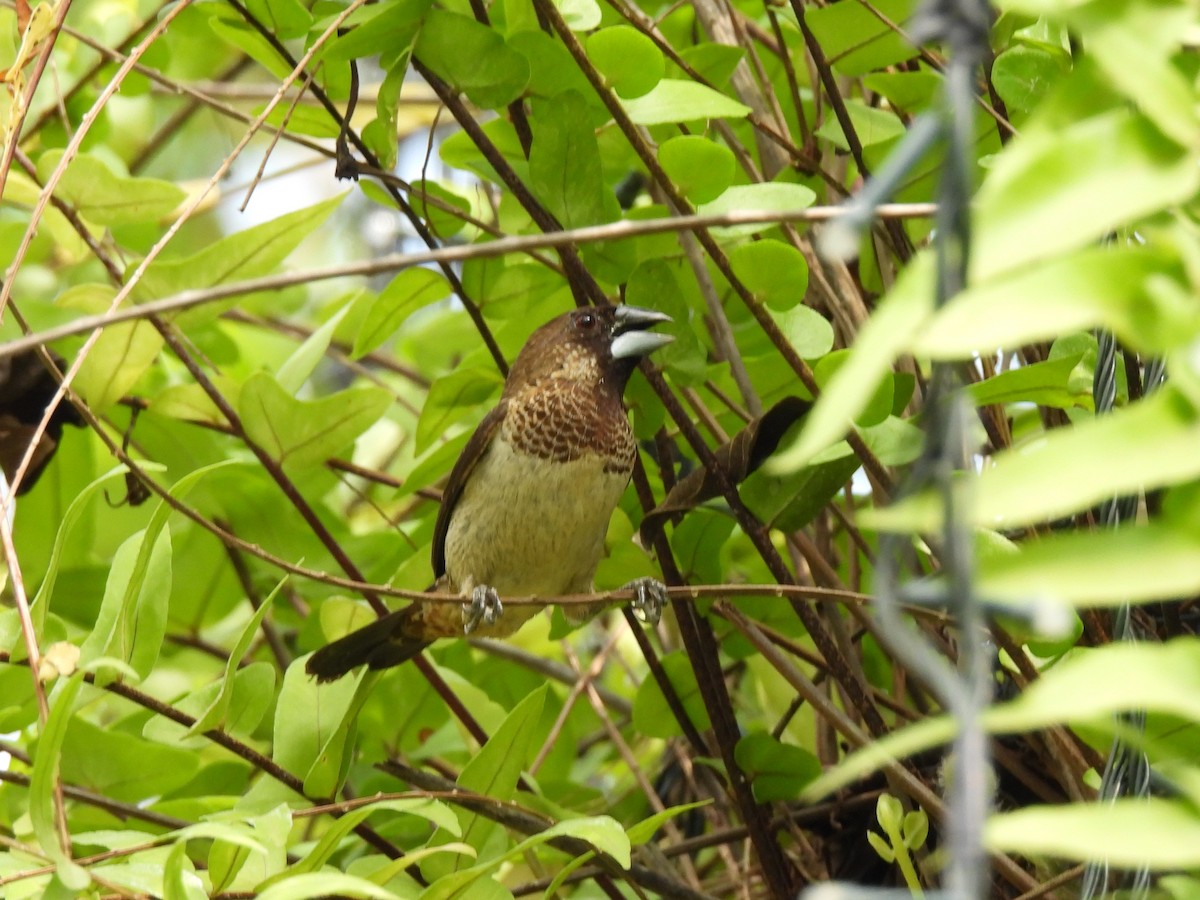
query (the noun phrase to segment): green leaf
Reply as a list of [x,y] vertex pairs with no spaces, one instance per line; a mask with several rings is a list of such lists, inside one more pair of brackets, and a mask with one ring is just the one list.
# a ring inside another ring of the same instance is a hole
[[803,528],[813,521],[830,500],[843,490],[861,463],[844,443],[840,453],[781,477],[760,471],[749,477],[739,490],[745,503],[759,518],[773,527],[789,532]]
[[618,95],[624,99],[633,99],[647,93],[657,85],[665,73],[665,61],[662,53],[650,38],[628,25],[617,25],[598,30],[587,38],[586,51],[592,63]]
[[[172,183],[158,179],[125,177],[115,173],[97,157],[84,153],[74,158],[59,183],[54,195],[72,206],[88,220],[102,226],[137,224],[164,219],[177,209],[187,196],[186,191]],[[38,178],[44,183],[60,162],[65,151],[55,149],[45,152],[38,160]]]
[[463,842],[451,842],[434,847],[427,847],[406,853],[401,857],[387,863],[369,874],[370,880],[377,884],[386,885],[410,868],[428,857],[441,853],[452,853],[461,854],[474,858],[475,850]]
[[683,49],[679,52],[680,58],[693,70],[709,83],[718,86],[726,84],[739,64],[745,57],[745,52],[742,48],[718,43],[703,42]]
[[878,798],[876,806],[876,818],[885,833],[899,832],[904,815],[903,808],[898,798],[893,795],[885,793]]
[[916,111],[926,107],[943,84],[943,79],[939,73],[922,70],[911,72],[873,72],[862,79],[864,87],[881,95],[887,99],[892,107],[907,111]]
[[826,386],[809,416],[799,441],[791,448],[782,451],[766,463],[765,468],[772,475],[797,471],[834,442],[842,439],[889,371],[896,355],[918,331],[932,309],[932,255],[925,253],[920,255],[902,272],[890,294],[882,300],[857,336],[853,352]]
[[702,507],[692,511],[675,527],[670,540],[680,571],[691,581],[702,583],[713,583],[721,577],[721,551],[728,541],[735,523],[728,514]]
[[399,900],[397,895],[363,878],[334,872],[298,874],[268,888],[257,896],[259,900],[308,900],[336,895],[345,897],[366,898],[373,900]]
[[571,30],[577,32],[590,31],[600,24],[602,17],[602,13],[596,0],[553,0],[554,4]]
[[231,6],[216,4],[202,4],[200,9],[209,16],[209,26],[216,35],[232,46],[242,51],[249,57],[264,67],[274,78],[282,80],[290,75],[292,66],[281,57],[277,50],[261,33],[246,22],[240,13]]
[[[440,152],[443,161],[448,165],[473,172],[484,180],[500,185],[504,180],[496,173],[491,164],[465,132],[457,131],[449,136],[441,145]],[[525,181],[528,177],[528,167],[520,140],[512,124],[506,119],[498,118],[484,123],[482,127],[483,133],[509,163],[518,177]]]
[[228,843],[222,840],[214,840],[211,846],[206,860],[209,876],[215,891],[219,891],[231,885],[250,857],[250,851],[244,847]]
[[282,389],[293,395],[298,392],[322,360],[332,341],[335,331],[345,316],[353,306],[354,298],[352,297],[343,303],[342,308],[309,335],[276,372],[276,380]]
[[530,189],[566,229],[602,223],[616,216],[616,202],[605,190],[602,173],[600,151],[591,121],[591,114],[583,98],[573,90],[548,99],[535,99],[532,104],[533,143],[529,156]]
[[[799,304],[784,312],[771,311],[770,315],[796,352],[805,359],[815,359],[819,356],[823,356],[833,349],[833,325],[829,325],[829,320],[813,308]],[[808,282],[808,271],[805,270],[805,283]]]
[[[701,205],[696,211],[702,215],[719,215],[738,211],[789,212],[808,208],[815,202],[816,196],[810,189],[802,185],[787,183],[760,183],[730,187],[714,200]],[[713,228],[714,234],[722,238],[742,237],[766,230],[774,226],[768,223]]]
[[[1139,708],[1195,720],[1200,718],[1200,640],[1188,637],[1173,639],[1164,644],[1118,643],[1080,651],[1048,670],[1016,700],[992,708],[984,714],[984,725],[991,734],[1020,733],[1061,723],[1086,722],[1090,728],[1102,728],[1111,714]],[[847,785],[888,764],[942,744],[954,737],[956,726],[951,718],[943,716],[921,721],[890,734],[858,750],[813,782],[805,792],[805,800],[813,801]]]
[[909,849],[918,850],[923,847],[928,837],[929,823],[928,814],[922,809],[916,809],[905,814],[901,831],[905,844]]
[[660,144],[658,151],[659,162],[676,187],[694,204],[702,204],[713,200],[729,187],[736,173],[736,161],[732,151],[722,144],[699,135],[679,135]]
[[187,289],[198,289],[258,277],[269,273],[297,248],[302,240],[318,228],[344,199],[344,194],[225,237],[192,256],[178,260],[157,260],[150,265],[134,293],[138,300],[156,299]]
[[1045,673],[1018,699],[989,710],[984,717],[987,727],[994,733],[1012,733],[1039,728],[1057,722],[1093,722],[1116,712],[1139,708],[1200,720],[1200,667],[1200,640],[1189,637],[1173,639],[1164,644],[1113,644],[1078,652]]
[[[167,628],[167,615],[172,577],[172,559],[170,555],[170,534],[166,524],[173,510],[165,500],[159,500],[144,530],[126,541],[117,552],[131,553],[137,547],[137,557],[128,571],[114,560],[95,627],[81,648],[84,660],[90,661],[112,653],[115,647],[119,659],[128,662],[141,677],[148,677],[157,660]],[[193,470],[174,483],[170,491],[176,500],[182,500],[207,474],[235,463],[231,460],[222,460]],[[97,677],[96,684],[103,684],[107,679]]]
[[[97,414],[103,413],[128,393],[155,360],[163,344],[163,339],[149,322],[133,321],[106,327],[92,347],[73,382],[73,387]],[[116,294],[116,288],[99,284],[83,284],[67,289],[56,299],[56,305],[65,309],[76,309],[91,314],[107,312]]]
[[1086,804],[1080,803],[1057,806],[1035,806],[991,816],[985,828],[985,843],[990,851],[1042,857],[1049,855],[1080,862],[1094,860],[1125,868],[1147,867],[1152,870],[1192,868],[1200,864],[1200,817],[1193,806],[1181,800],[1150,797]]
[[558,894],[569,876],[578,869],[595,858],[595,852],[587,852],[570,861],[559,870],[547,888],[546,897],[552,897]]
[[431,70],[482,108],[499,109],[516,99],[529,81],[529,67],[522,55],[507,45],[500,34],[469,17],[433,8],[427,14],[415,45],[414,53]]
[[651,91],[637,98],[624,100],[622,104],[629,118],[637,125],[655,125],[686,122],[714,118],[745,118],[751,111],[748,107],[713,89],[695,82],[686,80],[663,78]]
[[330,43],[320,57],[326,63],[346,62],[353,59],[387,54],[392,65],[384,65],[390,75],[396,68],[394,55],[403,48],[410,48],[419,30],[422,18],[431,5],[430,0],[392,0],[390,2],[368,7],[357,12],[362,15],[353,28]]
[[210,705],[197,718],[192,727],[188,729],[187,736],[197,735],[214,728],[224,728],[235,688],[236,677],[242,662],[271,607],[273,601],[287,582],[286,575],[259,605],[254,614],[243,629],[229,655],[223,676],[219,682],[219,692]]
[[114,554],[95,626],[81,647],[81,660],[87,663],[110,654],[127,663],[143,678],[149,675],[160,651],[166,628],[166,617],[172,573],[170,532],[163,528],[165,515],[147,529],[139,531],[123,542]]
[[709,805],[714,801],[709,799],[670,807],[652,815],[640,821],[628,829],[627,834],[631,845],[639,846],[650,841],[663,825],[668,821],[688,811]]
[[452,237],[462,231],[466,224],[462,215],[457,215],[438,206],[432,201],[440,201],[443,205],[467,215],[472,211],[469,200],[440,183],[426,179],[419,179],[413,182],[409,200],[410,204],[429,225],[434,234],[444,239]]
[[[790,310],[794,312],[801,307],[808,283],[808,268],[804,257],[795,247],[781,241],[765,239],[741,245],[729,253],[729,261],[737,278],[754,294],[756,299],[774,310]],[[812,345],[824,345],[824,335],[811,320],[813,316],[824,322],[823,318],[812,310],[807,311],[813,315],[804,317],[819,336]],[[828,351],[829,346],[814,353],[798,352],[807,357],[818,356]],[[832,346],[832,329],[826,321],[830,346]]]
[[[855,413],[854,421],[856,425],[863,426],[877,425],[885,421],[891,413],[893,405],[893,395],[894,379],[889,375],[879,383],[863,407]],[[842,368],[853,363],[854,351],[849,349],[841,349],[826,354],[817,363],[813,370],[817,384],[823,387],[831,382]]]
[[[861,146],[868,147],[894,139],[904,134],[906,130],[904,124],[894,113],[868,106],[860,101],[848,100],[845,104],[850,123]],[[835,116],[829,115],[816,130],[817,135],[828,140],[841,150],[850,151],[850,143],[844,133],[839,120]]]
[[[1119,108],[1077,122],[1037,128],[1031,127],[995,158],[977,196],[977,222],[973,236],[972,283],[983,282],[1003,271],[1017,272],[1026,265],[1090,243],[1165,206],[1184,202],[1200,188],[1199,149],[1182,149],[1129,109]],[[1052,312],[1056,304],[1042,304],[1043,313]]]
[[[411,54],[411,45],[415,37],[415,30],[404,52],[395,65],[388,69],[379,87],[376,99],[376,118],[363,127],[362,139],[379,160],[381,166],[389,170],[395,167],[398,155],[397,137],[399,101]],[[379,186],[372,183],[371,188],[386,196]],[[372,196],[367,184],[363,183],[364,194]]]
[[[142,731],[144,737],[162,744],[183,746],[193,751],[207,745],[209,739],[201,735],[209,729],[219,727],[227,733],[242,736],[251,736],[275,701],[276,671],[273,665],[265,662],[254,662],[236,669],[233,675],[212,682],[188,693],[175,701],[175,709],[200,721],[190,728],[161,717],[149,719]],[[222,701],[222,694],[228,694],[228,701]],[[242,657],[230,657],[235,662]]]
[[[557,823],[541,835],[535,836],[548,840],[553,837],[570,837],[590,843],[600,851],[612,857],[623,869],[628,869],[631,863],[631,843],[624,828],[615,820],[608,815],[568,819]],[[516,848],[512,848],[511,855],[516,856]]]
[[1026,112],[1034,108],[1050,88],[1067,71],[1062,56],[1050,53],[1043,49],[1018,45],[1010,48],[996,57],[991,74],[993,85],[1010,112]]
[[231,822],[209,821],[188,825],[175,832],[177,841],[185,843],[192,840],[221,840],[266,856],[270,852],[266,846],[254,837],[253,820],[249,823],[242,821]]
[[868,830],[866,834],[869,843],[883,861],[890,863],[895,862],[895,853],[888,840],[876,832]]
[[[647,676],[642,682],[634,699],[632,718],[634,726],[639,732],[651,737],[669,738],[682,734],[679,723],[654,679]],[[678,651],[662,656],[661,663],[669,682],[675,689],[691,722],[701,731],[710,727],[710,721],[690,661],[684,653]]]
[[239,400],[239,414],[249,437],[286,467],[298,469],[319,465],[345,448],[385,413],[391,404],[391,396],[385,389],[374,387],[353,388],[312,402],[295,401],[268,373],[259,372],[249,378],[243,386]]
[[785,744],[766,732],[753,732],[742,737],[735,746],[735,761],[751,781],[754,798],[761,803],[794,800],[806,785],[821,773],[823,767],[813,754],[797,745]]
[[415,452],[420,455],[429,447],[434,439],[444,436],[449,428],[460,421],[494,395],[502,383],[498,374],[484,370],[471,370],[457,371],[436,380],[430,388],[418,421],[415,438]]
[[1019,604],[1031,598],[1050,598],[1082,606],[1114,605],[1173,599],[1200,593],[1200,536],[1160,523],[1103,531],[1056,534],[1022,545],[1018,553],[980,561],[978,589],[985,596]]
[[919,51],[897,30],[888,23],[907,22],[915,7],[913,0],[878,0],[868,8],[856,3],[835,3],[819,8],[806,10],[805,20],[838,73],[852,77],[862,75],[915,57]]
[[[563,44],[546,33],[538,30],[535,17],[533,30],[523,30],[507,35],[508,44],[525,58],[530,70],[530,80],[526,91],[530,97],[551,97],[568,90],[576,91],[595,108],[597,117],[604,115],[602,102],[590,83]],[[518,158],[523,161],[524,157],[522,152]]]
[[178,841],[211,840],[212,844],[208,856],[208,870],[213,892],[218,892],[233,884],[236,877],[253,855],[261,858],[242,880],[245,884],[255,884],[265,875],[273,874],[282,868],[285,858],[281,850],[292,820],[290,811],[286,805],[278,804],[259,816],[246,816],[235,813],[225,813],[226,821],[206,821],[185,827],[177,832]]
[[[42,851],[70,877],[76,874],[68,871],[74,865],[59,843],[54,806],[54,792],[59,776],[62,747],[73,715],[75,703],[83,678],[83,671],[78,671],[62,684],[51,699],[50,712],[34,753],[29,789],[29,814],[33,830]],[[85,885],[88,879],[85,872],[83,877]]]
[[[95,626],[81,647],[81,659],[87,664],[110,654],[127,663],[143,678],[148,676],[156,663],[165,633],[172,575],[171,540],[166,525],[172,509],[164,500],[156,504],[145,529],[125,540],[114,556]],[[170,491],[175,500],[182,500],[199,481],[211,472],[232,464],[230,460],[223,460],[194,470],[178,480]],[[97,676],[97,683],[102,685],[110,679]]]
[[356,359],[375,350],[393,335],[413,312],[447,297],[451,292],[450,285],[442,274],[432,269],[415,267],[401,271],[372,302],[355,336],[352,357]]
[[246,8],[279,39],[287,40],[303,36],[307,33],[313,22],[313,16],[299,0],[246,0]]
[[[304,670],[305,658],[300,658],[288,666],[277,700],[273,731],[272,759],[285,770],[305,778],[305,790],[312,796],[331,796],[336,789],[348,738],[347,727],[351,719],[360,678],[350,677],[319,686]],[[295,798],[291,791],[264,780],[245,799],[268,805]]]
[[560,273],[539,264],[529,263],[517,263],[505,267],[491,280],[480,289],[479,295],[489,306],[491,311],[499,317],[508,314],[521,316],[534,299],[551,298],[560,293],[569,294],[569,286]]
[[1200,435],[1200,420],[1194,408],[1168,387],[1127,408],[1066,430],[1050,432],[1037,444],[995,456],[995,464],[980,475],[972,517],[978,523],[1026,524],[1046,520],[1096,504],[1105,498],[1185,481],[1200,477],[1200,456],[1194,451]]
[[[185,872],[194,879],[195,873],[189,863],[186,852],[186,846],[184,842],[176,842],[172,847],[163,869],[163,900],[191,900],[185,881]],[[197,878],[195,885],[200,886]]]
[[[544,684],[523,698],[513,709],[488,741],[463,769],[458,779],[458,786],[500,801],[507,800],[514,794],[522,771],[533,748],[532,743],[549,688]],[[474,840],[491,822],[472,813],[463,811],[460,815],[464,839],[478,850],[483,848]]]
[[[1200,118],[1197,114],[1194,87],[1170,59],[1179,48],[1179,35],[1195,26],[1194,13],[1183,7],[1171,8],[1170,4],[1144,4],[1145,8],[1130,3],[1124,16],[1110,18],[1104,25],[1091,31],[1087,38],[1088,55],[1116,88],[1122,92],[1163,133],[1193,152],[1200,143]],[[1170,37],[1168,46],[1152,32],[1164,25]],[[1129,59],[1137,59],[1137,66],[1129,66]]]
[[884,466],[902,466],[914,461],[918,458],[925,443],[925,433],[914,424],[897,416],[889,415],[882,421],[873,425],[859,427],[858,432],[871,453],[876,456]]
[[1096,247],[1028,267],[1007,277],[993,279],[968,288],[948,303],[914,339],[912,351],[939,359],[964,358],[978,351],[1012,347],[1101,325],[1111,328],[1123,341],[1142,349],[1161,352],[1182,345],[1200,330],[1200,314],[1193,303],[1154,287],[1176,277],[1172,263],[1163,251],[1138,245],[1113,248]]
[[[278,104],[267,115],[265,122],[290,133],[325,139],[335,139],[340,133],[340,124],[323,108],[317,108],[300,105],[292,109],[284,104]],[[258,104],[253,107],[254,115],[261,115],[266,109],[266,104]]]
[[[71,535],[90,501],[114,478],[126,472],[126,467],[122,465],[110,470],[92,481],[74,496],[60,519],[44,578],[31,604],[31,613],[39,639],[43,637],[47,611],[60,571],[63,552]],[[22,656],[17,658],[15,650],[11,662],[23,658],[23,644],[17,644],[21,649]]]
[[117,800],[137,804],[169,793],[189,782],[199,769],[199,758],[194,750],[151,742],[140,737],[98,726],[77,716],[69,726],[62,750],[61,770],[63,777],[73,784]]
[[[1109,497],[1159,487],[1200,477],[1200,456],[1194,452],[1200,436],[1200,420],[1194,408],[1169,385],[1136,404],[1068,429],[1053,430],[1030,446],[1011,449],[993,457],[994,463],[983,471],[972,488],[971,521],[981,527],[1010,528],[1045,521],[1092,506]],[[862,524],[884,530],[936,530],[940,516],[938,502],[926,493],[908,498],[885,510],[864,511]]]
[[532,849],[557,837],[571,837],[592,843],[599,850],[613,857],[622,868],[628,868],[631,860],[630,842],[618,822],[606,816],[593,817],[564,820],[519,842],[498,858],[489,860],[466,869],[453,872],[439,879],[421,894],[421,900],[451,900],[451,898],[489,896],[487,892],[506,891],[495,882],[479,882],[482,878],[506,860],[518,858]]
[[1091,392],[1071,388],[1071,376],[1083,357],[1082,352],[1015,368],[969,386],[967,392],[973,402],[978,405],[1030,402],[1043,406],[1065,409],[1076,407],[1092,408]]
[[[330,858],[339,847],[339,843],[351,833],[354,828],[375,812],[386,811],[416,816],[432,823],[450,834],[459,835],[459,821],[453,810],[439,801],[417,798],[404,798],[378,801],[351,810],[333,821],[307,856],[285,871],[271,879],[272,884],[293,878],[296,874],[318,871]],[[261,884],[260,889],[269,886]]]
[[[544,684],[523,698],[512,710],[486,743],[463,769],[458,779],[458,787],[484,795],[498,802],[506,801],[514,795],[522,772],[534,747],[533,743],[549,686]],[[451,836],[458,837],[475,849],[481,860],[497,863],[495,850],[489,843],[489,838],[500,827],[497,823],[465,808],[457,809],[460,832],[439,831],[430,842],[431,846],[447,843]],[[432,857],[421,867],[425,877],[442,884],[438,891],[449,889],[459,881],[447,880],[447,876],[465,871],[463,858]],[[490,870],[486,862],[482,867],[471,867],[476,878]]]

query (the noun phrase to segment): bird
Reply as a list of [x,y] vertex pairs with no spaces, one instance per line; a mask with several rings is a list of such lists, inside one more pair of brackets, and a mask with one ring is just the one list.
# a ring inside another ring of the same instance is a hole
[[[543,607],[526,605],[504,613],[500,595],[548,597],[591,592],[609,521],[632,475],[637,449],[621,397],[638,361],[671,342],[672,336],[648,330],[671,319],[662,312],[628,305],[580,308],[556,317],[533,332],[511,366],[498,404],[482,419],[450,473],[434,529],[432,560],[436,589],[463,595],[463,605],[417,601],[318,649],[306,662],[306,672],[321,682],[336,680],[362,664],[379,670],[404,663],[437,639],[464,636],[509,637]],[[661,584],[645,577],[629,584],[635,591],[634,609],[644,621],[656,622],[666,596]],[[595,605],[565,607],[569,618],[581,622],[600,610]]]
[[[0,357],[0,468],[7,482],[13,479],[32,442],[47,407],[58,389],[58,380],[46,366],[35,348],[7,357]],[[70,402],[64,400],[55,409],[32,451],[30,464],[16,492],[19,496],[31,490],[54,455],[61,441],[64,423],[79,427],[86,423]],[[55,353],[47,351],[49,358],[60,371],[66,368],[65,361]]]

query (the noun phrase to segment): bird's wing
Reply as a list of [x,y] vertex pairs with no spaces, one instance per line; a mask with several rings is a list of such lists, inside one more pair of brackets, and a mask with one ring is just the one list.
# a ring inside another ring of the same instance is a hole
[[445,543],[452,514],[467,481],[475,467],[489,447],[504,418],[507,402],[503,400],[486,415],[468,441],[451,472],[443,495],[434,533],[432,553],[432,561],[435,578],[440,578],[446,572]]

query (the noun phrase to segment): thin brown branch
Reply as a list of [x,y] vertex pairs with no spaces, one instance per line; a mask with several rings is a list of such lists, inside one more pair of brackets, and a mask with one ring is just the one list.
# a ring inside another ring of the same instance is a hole
[[[826,206],[785,212],[745,210],[717,215],[682,216],[640,221],[627,221],[545,234],[507,237],[486,243],[447,247],[413,253],[387,255],[367,261],[245,280],[202,289],[188,290],[157,300],[103,314],[81,317],[65,325],[47,329],[0,344],[0,357],[12,355],[31,347],[127,321],[180,311],[235,296],[274,290],[336,278],[382,274],[430,262],[453,262],[494,257],[533,250],[699,228],[791,221],[826,221],[844,214],[844,208]],[[936,212],[935,204],[886,204],[877,210],[881,217],[907,218],[914,217],[927,218]]]
[[[521,834],[532,835],[545,830],[553,822],[513,803],[501,803],[491,798],[461,788],[454,782],[432,773],[409,766],[397,759],[390,759],[377,765],[383,771],[424,791],[433,791],[448,801],[499,823]],[[605,854],[597,852],[597,858],[605,861],[602,871],[641,886],[671,900],[715,900],[709,895],[696,891],[665,873],[635,862],[628,870],[623,870]],[[562,837],[551,839],[548,843],[572,857],[596,851],[590,844],[577,838]]]

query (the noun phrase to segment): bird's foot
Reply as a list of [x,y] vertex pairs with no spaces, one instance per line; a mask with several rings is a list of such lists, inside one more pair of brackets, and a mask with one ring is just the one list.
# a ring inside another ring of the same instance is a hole
[[650,577],[643,577],[634,580],[625,585],[623,589],[631,589],[635,591],[635,595],[632,605],[633,612],[643,622],[652,626],[657,625],[668,599],[666,586],[662,582]]
[[472,590],[470,603],[463,603],[462,610],[464,625],[464,634],[470,634],[481,622],[489,627],[499,619],[503,612],[503,606],[499,596],[495,589],[486,585],[477,585]]

